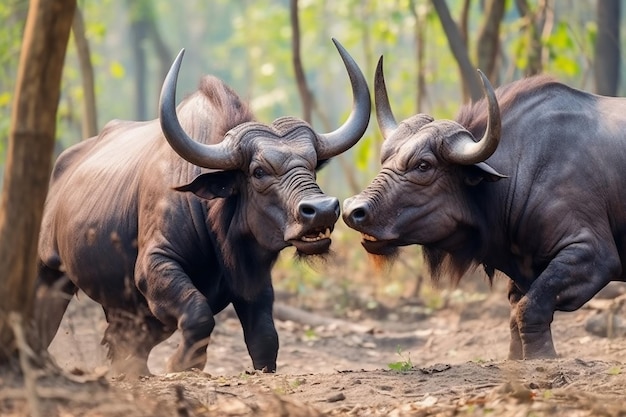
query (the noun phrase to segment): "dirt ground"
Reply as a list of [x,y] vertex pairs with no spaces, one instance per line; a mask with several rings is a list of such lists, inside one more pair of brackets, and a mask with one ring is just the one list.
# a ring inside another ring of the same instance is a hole
[[[239,323],[231,309],[220,312],[208,352],[208,361],[204,370],[174,374],[164,374],[164,363],[178,342],[177,334],[153,350],[148,364],[154,376],[133,380],[105,375],[107,370],[106,353],[99,343],[105,324],[100,308],[84,296],[73,300],[50,350],[56,362],[69,378],[59,382],[49,370],[35,379],[36,395],[26,395],[12,380],[0,378],[0,416],[23,416],[27,414],[27,404],[40,410],[39,415],[86,416],[322,416],[626,416],[626,331],[624,306],[611,298],[625,290],[619,286],[609,299],[597,298],[578,311],[571,313],[557,313],[553,325],[553,335],[560,358],[554,360],[508,361],[508,308],[504,289],[497,286],[490,293],[477,297],[467,297],[432,312],[416,301],[404,300],[389,308],[378,307],[367,311],[352,310],[352,317],[333,317],[324,306],[304,309],[287,295],[279,294],[276,309],[276,322],[281,342],[277,374],[262,374],[252,371]],[[613,337],[598,336],[609,331]]]

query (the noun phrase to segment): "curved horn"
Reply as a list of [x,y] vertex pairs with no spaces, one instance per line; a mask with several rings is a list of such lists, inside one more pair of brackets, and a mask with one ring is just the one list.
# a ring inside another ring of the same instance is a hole
[[224,142],[218,144],[210,145],[200,143],[189,137],[183,129],[177,117],[175,100],[176,94],[176,85],[179,71],[184,53],[184,49],[182,49],[174,61],[166,76],[162,87],[159,104],[159,115],[161,128],[165,137],[172,148],[183,158],[192,164],[206,168],[227,170],[237,168],[239,164],[234,154],[227,146]]
[[499,108],[495,93],[488,79],[482,71],[478,70],[483,86],[483,91],[486,97],[488,105],[488,109],[487,128],[482,138],[477,143],[471,140],[461,141],[454,144],[451,148],[448,157],[450,161],[464,165],[472,165],[484,161],[494,153],[498,146],[501,134],[501,121]]
[[318,159],[323,160],[339,154],[347,150],[357,143],[366,131],[369,122],[371,110],[371,102],[369,89],[363,73],[353,59],[339,42],[333,38],[332,40],[336,47],[343,61],[350,79],[353,95],[353,101],[352,112],[344,124],[340,127],[332,132],[318,135]]
[[378,125],[384,139],[386,139],[390,137],[396,129],[398,125],[391,109],[388,97],[383,70],[383,56],[381,56],[378,62],[375,75],[374,94],[375,92],[375,106]]

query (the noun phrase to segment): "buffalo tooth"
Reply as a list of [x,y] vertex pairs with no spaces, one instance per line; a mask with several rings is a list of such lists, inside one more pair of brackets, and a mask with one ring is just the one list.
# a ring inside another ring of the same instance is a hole
[[363,233],[362,234],[363,241],[364,240],[373,242],[378,241],[376,240],[378,239],[373,236]]
[[326,228],[324,232],[318,232],[317,236],[306,236],[306,235],[301,237],[301,240],[305,242],[313,242],[325,239],[330,238],[331,233],[330,228]]

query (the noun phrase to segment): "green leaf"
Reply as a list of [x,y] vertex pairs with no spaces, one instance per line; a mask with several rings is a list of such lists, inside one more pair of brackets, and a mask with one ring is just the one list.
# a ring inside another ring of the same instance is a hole
[[125,70],[122,64],[117,61],[115,61],[110,64],[109,70],[111,75],[115,78],[123,78],[125,74]]
[[10,105],[12,98],[12,94],[8,92],[5,92],[0,94],[0,107],[4,107]]
[[610,375],[616,376],[621,374],[621,367],[619,366],[613,366],[606,372]]

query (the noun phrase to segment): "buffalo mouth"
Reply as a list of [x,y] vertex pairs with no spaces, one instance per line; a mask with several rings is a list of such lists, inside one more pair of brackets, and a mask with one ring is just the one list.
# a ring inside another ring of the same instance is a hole
[[320,227],[307,230],[300,234],[297,238],[291,239],[288,242],[296,247],[297,251],[305,255],[316,255],[328,252],[331,242],[330,237],[334,227]]
[[380,239],[366,233],[362,233],[362,239],[361,243],[365,250],[369,253],[376,255],[388,256],[394,254],[398,246],[398,242],[395,240]]

